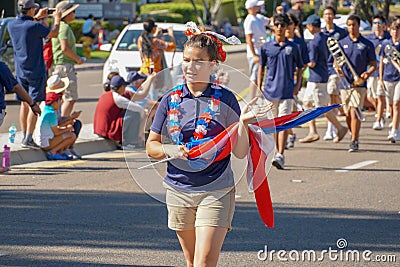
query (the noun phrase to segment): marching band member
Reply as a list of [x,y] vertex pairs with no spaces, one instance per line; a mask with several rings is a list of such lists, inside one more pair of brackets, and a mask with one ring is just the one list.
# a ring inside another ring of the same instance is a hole
[[[289,24],[286,32],[286,36],[288,40],[293,42],[299,46],[300,51],[303,62],[304,67],[300,70],[301,72],[300,78],[301,77],[302,78],[302,74],[304,70],[309,62],[309,58],[308,53],[307,44],[304,39],[300,37],[295,34],[295,30],[299,25],[299,21],[297,17],[293,14],[288,14],[289,22]],[[294,144],[296,139],[296,135],[293,130],[294,129],[289,129],[288,132],[288,136],[286,145],[286,149],[295,147],[294,146]],[[296,103],[292,103],[293,107],[293,111],[296,111],[297,107]],[[298,83],[302,84],[302,79],[296,81],[296,83]]]
[[[327,62],[329,53],[327,46],[327,36],[321,32],[320,28],[321,24],[320,18],[316,15],[312,15],[307,18],[307,20],[303,23],[314,37],[308,44],[308,49],[310,62],[307,64],[309,68],[310,74],[307,84],[307,86],[303,102],[306,103],[307,108],[316,107],[326,106],[330,101],[327,89],[327,84],[329,75],[328,72],[328,66]],[[334,140],[335,143],[341,141],[348,131],[348,128],[341,125],[341,124],[337,119],[335,114],[332,110],[324,114],[327,118],[335,127],[338,131]],[[302,143],[308,143],[316,141],[320,138],[317,132],[315,120],[311,120],[309,126],[309,134],[304,138],[298,141]]]
[[[381,86],[378,91],[379,98],[382,103],[385,96],[389,99],[389,104],[393,104],[393,117],[392,126],[389,132],[388,139],[393,143],[400,140],[399,122],[400,102],[400,74],[398,69],[394,65],[391,59],[388,59],[385,54],[385,49],[387,49],[387,46],[391,46],[398,51],[400,51],[400,22],[393,22],[390,27],[390,31],[391,39],[386,40],[382,43],[382,47],[380,55],[379,76]],[[397,59],[398,65],[400,62],[400,56]]]
[[[368,78],[367,83],[367,95],[368,99],[373,105],[376,111],[377,115],[376,120],[372,127],[375,130],[382,130],[384,126],[383,113],[383,104],[382,99],[378,93],[378,88],[380,88],[379,82],[378,71],[378,67],[377,70]],[[384,29],[386,23],[385,18],[379,15],[375,15],[373,19],[373,24],[374,32],[367,36],[366,38],[371,41],[374,45],[376,51],[378,63],[379,65],[379,59],[380,51],[382,46],[382,42],[387,39],[390,39],[390,34],[386,31]]]
[[[324,34],[337,40],[341,40],[348,35],[347,31],[333,23],[333,21],[336,15],[336,10],[331,6],[326,6],[323,11],[323,17],[327,25],[321,29]],[[333,57],[329,54],[328,61],[328,67],[329,75],[327,87],[327,90],[330,97],[330,105],[335,104],[339,104],[341,103],[339,90],[340,86],[340,79],[335,70],[333,66]],[[325,140],[333,140],[336,136],[336,130],[333,124],[328,121],[328,126],[324,137],[322,138]]]
[[[349,35],[338,42],[340,45],[351,66],[346,65],[340,70],[351,85],[351,90],[341,90],[341,98],[344,105],[344,109],[347,124],[351,131],[351,140],[349,152],[357,152],[359,149],[359,136],[361,124],[360,114],[366,93],[366,87],[365,82],[376,69],[376,57],[374,48],[372,43],[360,34],[359,28],[360,26],[360,18],[355,15],[350,15],[346,22]],[[360,84],[355,83],[355,74],[359,76],[364,82]]]
[[[284,14],[277,14],[273,16],[274,22],[273,30],[275,35],[273,40],[264,44],[261,48],[261,63],[258,72],[258,87],[263,93],[266,99],[273,104],[273,111],[274,118],[292,113],[292,106],[293,96],[297,94],[301,86],[300,82],[294,85],[294,77],[296,72],[297,81],[301,81],[301,70],[304,66],[298,45],[288,40],[285,35],[290,22],[288,16]],[[277,169],[284,169],[285,160],[284,157],[284,150],[286,145],[288,130],[277,133],[276,144],[278,152],[275,157],[272,163]],[[265,69],[268,64],[268,69],[264,89],[262,90]]]

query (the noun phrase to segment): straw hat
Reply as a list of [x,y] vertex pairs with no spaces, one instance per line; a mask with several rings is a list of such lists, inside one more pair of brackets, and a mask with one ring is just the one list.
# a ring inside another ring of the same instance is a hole
[[52,92],[57,93],[62,93],[69,85],[69,79],[66,77],[61,79],[59,75],[54,75],[50,77],[49,78],[47,81],[46,93]]
[[68,1],[60,1],[56,6],[62,13],[61,18],[63,18],[75,10],[75,9],[79,7],[79,4],[75,4],[71,3]]

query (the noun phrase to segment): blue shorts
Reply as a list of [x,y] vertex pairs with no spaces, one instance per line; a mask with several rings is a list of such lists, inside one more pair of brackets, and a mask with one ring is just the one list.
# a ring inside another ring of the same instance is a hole
[[[35,102],[39,102],[44,101],[46,96],[46,92],[45,90],[47,77],[45,76],[38,78],[34,80],[30,80],[18,77],[17,78],[18,83],[22,85],[23,88],[27,91],[29,95]],[[16,98],[19,101],[23,101],[17,95]]]

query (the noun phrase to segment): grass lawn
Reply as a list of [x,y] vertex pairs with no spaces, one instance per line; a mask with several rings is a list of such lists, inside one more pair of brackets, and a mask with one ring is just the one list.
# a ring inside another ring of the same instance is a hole
[[[101,51],[93,50],[91,53],[91,57],[94,58],[104,59],[108,58],[108,57],[110,54],[110,52],[105,51]],[[77,48],[77,53],[78,55],[83,56],[83,51],[82,47],[77,47],[76,50]]]
[[400,15],[400,6],[392,5],[390,7],[390,16],[396,16]]

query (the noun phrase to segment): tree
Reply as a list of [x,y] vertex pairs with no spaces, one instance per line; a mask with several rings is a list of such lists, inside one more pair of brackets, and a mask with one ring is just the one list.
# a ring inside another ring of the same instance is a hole
[[[373,16],[378,14],[381,15],[387,19],[391,19],[389,17],[389,9],[391,2],[391,0],[384,0],[380,1],[376,0],[357,0],[352,2],[354,3],[352,4],[354,8],[351,13],[351,14],[355,14],[359,15],[362,19],[368,20],[371,24],[373,17]],[[373,8],[376,7],[378,8]]]
[[326,0],[325,2],[325,6],[331,6],[335,8],[336,10],[338,6],[338,0]]
[[[204,14],[204,19],[207,23],[208,22],[214,23],[216,15],[222,3],[222,0],[213,0],[205,1],[207,0],[202,0],[202,2],[204,9],[203,16]],[[198,20],[199,24],[203,26],[204,22],[201,18],[199,13],[195,5],[195,1],[193,0],[189,0],[192,4]]]

